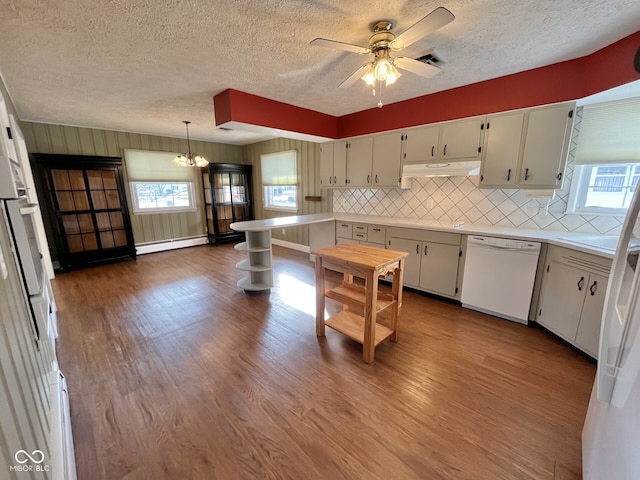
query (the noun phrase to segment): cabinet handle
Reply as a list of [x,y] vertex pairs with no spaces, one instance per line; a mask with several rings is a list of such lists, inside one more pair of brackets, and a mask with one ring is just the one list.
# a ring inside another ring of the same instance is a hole
[[434,152],[435,154],[434,149],[435,151],[435,146],[432,146],[431,155],[433,158],[434,156]]
[[333,183],[336,184],[337,182],[337,178],[335,175],[333,178]]
[[380,228],[374,228],[371,230],[378,232],[382,231],[381,230]]
[[510,178],[512,169],[509,169],[508,172],[507,181],[510,181]]
[[332,184],[332,177],[329,177],[329,183]]
[[375,178],[375,182],[377,185],[378,181],[378,176],[376,173]]
[[584,287],[584,282],[585,278],[583,277],[582,276],[577,284],[577,286],[579,291],[582,291],[583,285]]
[[527,168],[525,169],[525,173],[524,180],[527,181],[528,179],[528,173],[529,169]]
[[419,244],[417,244],[416,247],[416,254],[419,254],[420,252]]
[[367,183],[370,183],[370,175],[368,175],[367,178]]
[[597,290],[597,281],[594,281],[592,285],[589,287],[590,295],[593,296],[594,296]]
[[428,245],[425,245],[424,250],[424,255],[427,255],[428,247]]
[[447,146],[446,144],[444,145],[443,156],[446,156],[446,152]]

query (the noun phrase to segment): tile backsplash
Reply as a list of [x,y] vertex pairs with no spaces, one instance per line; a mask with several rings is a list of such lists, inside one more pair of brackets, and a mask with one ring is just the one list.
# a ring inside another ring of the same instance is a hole
[[577,137],[582,111],[578,107],[574,121],[574,130],[570,147],[563,188],[555,191],[553,199],[529,198],[525,189],[481,189],[477,187],[478,177],[438,177],[414,179],[411,189],[333,189],[333,212],[398,217],[452,223],[476,224],[582,233],[619,235],[624,220],[624,216],[565,214],[574,167],[573,163]]

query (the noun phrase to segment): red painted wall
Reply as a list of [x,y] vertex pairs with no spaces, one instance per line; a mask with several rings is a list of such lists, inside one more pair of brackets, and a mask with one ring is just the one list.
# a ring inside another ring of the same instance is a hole
[[337,138],[337,119],[333,116],[269,99],[232,89],[227,89],[214,97],[214,106],[217,125],[223,124],[229,121],[234,121],[283,130],[331,138]]
[[214,97],[216,123],[221,124],[231,120],[256,125],[331,138],[342,138],[503,111],[574,100],[640,79],[640,74],[633,68],[633,59],[640,45],[640,31],[631,35],[588,56],[411,99],[339,117],[335,117],[231,89],[225,91]]

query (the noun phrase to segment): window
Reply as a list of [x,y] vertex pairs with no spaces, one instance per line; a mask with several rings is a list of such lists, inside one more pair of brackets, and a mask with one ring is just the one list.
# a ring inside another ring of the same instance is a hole
[[194,191],[192,182],[141,182],[135,181],[130,183],[133,202],[133,210],[135,214],[145,214],[195,211]]
[[584,106],[575,155],[575,169],[572,181],[567,213],[602,214],[625,215],[640,177],[640,137],[638,133],[640,114],[640,99],[629,100]]
[[593,165],[578,165],[575,170],[570,201],[570,211],[574,213],[605,214],[625,214],[637,186],[640,175],[640,164],[595,164]]
[[263,189],[264,207],[266,209],[291,211],[297,213],[297,206],[298,202],[297,197],[298,193],[297,186],[297,155],[295,150],[261,155],[261,168]]

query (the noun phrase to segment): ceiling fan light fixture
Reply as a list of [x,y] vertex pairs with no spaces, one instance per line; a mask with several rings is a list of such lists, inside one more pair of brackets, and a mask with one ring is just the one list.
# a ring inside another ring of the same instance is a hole
[[172,164],[176,166],[183,167],[206,167],[209,163],[204,157],[195,154],[191,152],[190,147],[190,140],[189,138],[188,125],[192,122],[188,121],[182,121],[185,125],[186,129],[188,151],[187,154],[183,153],[177,156],[172,160]]

